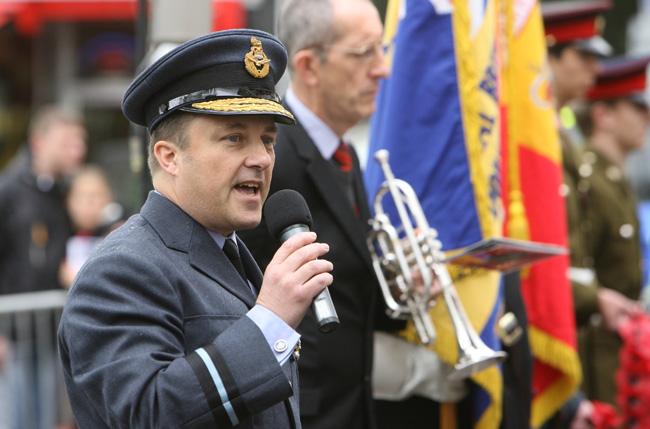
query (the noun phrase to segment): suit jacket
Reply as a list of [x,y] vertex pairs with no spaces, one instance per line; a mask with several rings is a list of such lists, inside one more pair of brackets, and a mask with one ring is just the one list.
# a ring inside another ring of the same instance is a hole
[[[324,257],[332,262],[334,281],[329,289],[340,320],[340,326],[333,332],[325,334],[319,332],[313,313],[309,311],[298,330],[302,337],[302,350],[299,366],[301,381],[300,411],[303,426],[308,429],[369,428],[375,427],[371,394],[372,332],[375,325],[378,284],[372,266],[366,243],[369,211],[357,156],[353,153],[353,183],[360,215],[356,216],[337,175],[341,173],[333,163],[324,159],[302,126],[298,124],[294,126],[280,126],[276,148],[276,158],[271,187],[271,193],[284,189],[294,189],[304,196],[313,217],[313,228],[320,240],[330,245],[330,252]],[[259,264],[265,268],[279,245],[270,237],[263,223],[254,230],[241,232],[240,236],[248,245]]]
[[[80,271],[64,310],[59,330],[59,344],[65,379],[74,412],[80,428],[220,428],[236,426],[240,428],[299,428],[296,399],[292,397],[297,374],[294,358],[281,367],[259,328],[244,314],[254,305],[255,295],[205,229],[170,201],[158,194],[151,193],[141,212],[108,237]],[[240,252],[250,281],[257,288],[261,286],[262,275],[245,246],[240,242]]]

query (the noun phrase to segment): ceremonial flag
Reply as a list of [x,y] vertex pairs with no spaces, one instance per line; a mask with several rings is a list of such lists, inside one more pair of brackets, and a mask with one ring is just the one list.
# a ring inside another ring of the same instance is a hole
[[[379,166],[372,158],[375,151],[383,148],[390,152],[390,163],[396,177],[407,181],[415,190],[430,225],[438,230],[444,250],[456,249],[501,234],[503,221],[500,172],[499,56],[497,0],[464,0],[451,3],[447,0],[391,0],[388,6],[386,28],[391,74],[382,84],[372,125],[369,157],[366,170],[366,181],[369,197],[373,198],[384,179]],[[472,274],[456,280],[456,288],[472,324],[488,346],[498,349],[499,343],[494,332],[494,324],[500,300],[500,274],[494,271],[476,270]],[[494,366],[471,377],[478,387],[474,396],[473,411],[476,428],[497,428],[501,418],[502,380],[500,369]],[[444,304],[440,302],[430,311],[438,334],[433,348],[442,359],[452,364],[456,362],[458,354],[455,334]]]
[[[507,213],[506,235],[514,238],[567,246],[565,206],[559,190],[562,182],[561,171],[561,152],[557,131],[555,113],[550,95],[545,41],[539,5],[536,0],[514,0],[508,24],[508,62],[504,65],[505,81],[503,94],[508,118],[506,145],[507,157],[505,189]],[[532,426],[538,427],[558,410],[577,388],[582,377],[576,349],[576,335],[571,291],[567,276],[568,258],[564,256],[549,259],[522,272],[522,293],[527,310],[531,348],[534,357],[533,380]]]

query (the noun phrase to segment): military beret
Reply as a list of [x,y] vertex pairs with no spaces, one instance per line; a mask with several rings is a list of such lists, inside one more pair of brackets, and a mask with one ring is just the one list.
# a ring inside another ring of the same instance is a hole
[[152,131],[160,121],[176,111],[215,115],[272,115],[277,122],[294,123],[293,115],[283,107],[275,90],[275,85],[284,73],[287,62],[287,52],[281,42],[270,34],[258,30],[238,29],[211,33],[184,43],[172,50],[149,66],[136,77],[127,90],[122,101],[122,109],[125,116],[134,123],[145,126]]
[[597,75],[596,82],[587,95],[588,99],[592,101],[601,100],[612,100],[616,99],[627,98],[641,105],[647,106],[648,102],[646,94],[647,70],[650,60],[650,56],[636,58],[626,57],[613,58],[602,62],[601,67]]
[[612,47],[600,35],[603,20],[602,14],[611,8],[611,2],[607,0],[579,0],[575,1],[560,1],[546,2],[541,5],[547,45],[551,47],[558,44],[570,44],[584,52],[603,57],[611,55]]

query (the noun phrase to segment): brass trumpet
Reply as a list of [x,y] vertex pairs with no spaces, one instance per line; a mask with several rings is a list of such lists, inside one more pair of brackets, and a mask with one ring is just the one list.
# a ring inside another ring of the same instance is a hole
[[[430,344],[435,338],[435,330],[429,314],[429,309],[433,303],[435,283],[438,283],[454,327],[459,351],[459,358],[450,377],[456,379],[465,378],[503,360],[507,356],[505,352],[492,350],[483,342],[472,326],[457,295],[454,285],[443,262],[444,258],[436,230],[430,227],[413,188],[407,182],[395,178],[388,162],[389,154],[387,150],[380,150],[375,153],[375,159],[380,163],[386,179],[376,194],[374,201],[375,217],[369,221],[372,229],[367,239],[374,269],[380,285],[389,316],[398,319],[411,319],[422,344]],[[383,198],[388,192],[392,198],[401,224],[400,232],[393,226],[382,205]],[[414,273],[419,273],[421,283],[414,278]]]

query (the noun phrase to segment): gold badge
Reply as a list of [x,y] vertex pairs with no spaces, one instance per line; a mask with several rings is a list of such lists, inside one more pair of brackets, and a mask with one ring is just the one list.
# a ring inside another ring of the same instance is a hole
[[244,59],[245,67],[249,74],[256,78],[263,78],[268,75],[270,68],[270,61],[263,50],[261,41],[255,37],[251,37],[251,50],[246,54]]

